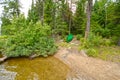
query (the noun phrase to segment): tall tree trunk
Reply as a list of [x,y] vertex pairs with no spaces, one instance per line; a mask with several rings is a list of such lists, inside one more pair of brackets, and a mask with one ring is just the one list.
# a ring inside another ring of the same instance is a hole
[[87,39],[89,35],[90,31],[90,20],[91,16],[92,4],[92,0],[88,0],[87,7],[87,12],[86,10],[87,14],[87,22],[85,34],[85,39]]
[[[54,2],[53,12],[52,17],[53,15],[53,23],[52,21],[53,25],[52,23],[53,29],[52,29],[53,31],[56,27],[56,7],[57,1]],[[52,34],[53,38],[55,38],[55,34],[53,32]]]
[[107,25],[107,8],[106,10],[107,7],[105,5],[105,29]]
[[[72,20],[71,19],[72,13],[70,13],[69,14],[69,35],[71,32],[71,28]],[[70,12],[71,12],[72,8],[72,0],[71,0],[70,7]]]
[[39,2],[38,7],[38,11],[39,15],[39,19],[42,23],[42,21],[41,17],[42,19],[41,14],[41,0],[38,0],[38,4]]
[[44,24],[44,0],[42,0],[42,16],[41,21],[43,27]]

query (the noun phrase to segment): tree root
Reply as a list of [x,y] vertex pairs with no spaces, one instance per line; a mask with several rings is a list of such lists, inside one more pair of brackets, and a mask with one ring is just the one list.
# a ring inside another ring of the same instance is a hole
[[8,57],[6,56],[2,56],[4,57],[0,58],[0,63],[5,61]]
[[[38,57],[40,55],[35,54],[31,54],[33,55],[29,56],[29,59],[32,59]],[[8,60],[8,57],[6,56],[2,56],[4,57],[0,58],[0,63],[4,62],[7,58]]]
[[32,59],[38,57],[38,55],[36,54],[31,54],[33,55],[29,56],[29,59]]

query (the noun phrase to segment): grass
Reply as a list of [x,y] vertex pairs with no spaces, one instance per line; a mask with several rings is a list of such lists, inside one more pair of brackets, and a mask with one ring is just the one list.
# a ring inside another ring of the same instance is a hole
[[[116,62],[120,62],[120,46],[110,45],[112,46],[104,46],[94,47],[87,49],[87,55],[92,57],[97,58],[108,61]],[[72,47],[72,49],[75,47],[79,47],[76,49],[79,49],[80,45],[77,45],[69,43],[62,41],[57,43],[56,42],[57,46],[68,48]],[[89,53],[88,51],[89,49]],[[74,41],[73,42],[74,44]]]
[[66,42],[62,42],[57,44],[59,46],[68,48],[73,46],[74,45]]
[[118,46],[106,46],[108,47],[104,46],[100,46],[102,47],[95,47],[94,49],[96,50],[97,54],[95,57],[105,60],[115,62],[120,62],[120,47]]

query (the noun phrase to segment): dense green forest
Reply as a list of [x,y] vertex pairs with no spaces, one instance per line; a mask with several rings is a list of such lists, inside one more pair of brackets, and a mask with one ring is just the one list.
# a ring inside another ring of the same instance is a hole
[[[88,55],[93,56],[96,54],[96,50],[93,48],[104,46],[108,46],[106,47],[113,46],[120,46],[120,0],[95,0],[94,4],[92,0],[79,0],[73,1],[75,0],[68,0],[72,2],[71,3],[70,5],[66,0],[32,0],[32,4],[31,7],[28,12],[28,16],[26,19],[25,17],[20,11],[21,6],[22,6],[19,0],[4,0],[0,2],[0,4],[3,5],[3,9],[4,8],[1,19],[2,23],[1,28],[2,26],[2,36],[0,36],[0,49],[2,54],[8,57],[29,56],[33,54],[41,55],[45,57],[49,55],[53,55],[57,50],[57,46],[55,44],[55,38],[59,37],[62,39],[66,40],[66,36],[72,34],[78,40],[80,40],[81,44],[79,49],[82,50],[82,49],[86,49],[88,53]],[[74,13],[71,11],[73,2],[75,5],[76,3],[76,12]]]

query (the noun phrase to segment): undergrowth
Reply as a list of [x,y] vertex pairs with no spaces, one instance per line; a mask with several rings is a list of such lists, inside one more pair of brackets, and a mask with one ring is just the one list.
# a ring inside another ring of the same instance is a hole
[[83,38],[80,39],[80,43],[81,43],[79,47],[79,51],[80,50],[84,49],[87,53],[88,56],[95,57],[105,60],[108,60],[116,62],[120,62],[120,47],[118,46],[116,46],[113,44],[111,39],[107,39],[102,37],[98,35],[92,34],[90,34],[89,38],[86,40]]
[[[15,35],[10,35],[6,38],[5,36],[4,38],[0,37],[1,38],[0,41],[0,50],[1,50],[3,55],[5,55],[9,57],[13,57],[26,56],[30,56],[32,54],[37,54],[39,57],[40,55],[46,57],[49,55],[53,55],[57,50],[57,46],[54,44],[54,40],[51,37],[51,28],[47,25],[42,26],[40,22],[38,22],[35,24],[34,25],[31,21],[28,25],[23,28],[22,27],[24,26],[21,26],[22,30],[20,28],[20,31],[13,32],[14,34]],[[14,24],[11,24],[12,27],[18,27]],[[7,32],[8,34],[8,31]]]

